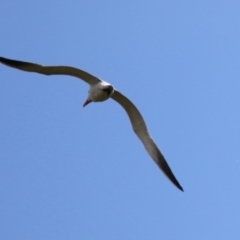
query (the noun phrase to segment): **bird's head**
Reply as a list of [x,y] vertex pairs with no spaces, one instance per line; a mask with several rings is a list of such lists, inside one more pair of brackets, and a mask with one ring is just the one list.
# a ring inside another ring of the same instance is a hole
[[84,102],[83,107],[84,107],[90,103],[93,102],[101,102],[106,100],[111,97],[114,92],[114,87],[111,85],[105,82],[100,82],[90,87],[89,94],[87,100]]

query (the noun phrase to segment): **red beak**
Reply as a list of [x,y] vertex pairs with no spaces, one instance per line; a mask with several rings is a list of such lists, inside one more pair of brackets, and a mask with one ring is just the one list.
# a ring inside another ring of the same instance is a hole
[[87,98],[88,99],[84,102],[83,107],[84,107],[93,101],[91,101],[91,100]]

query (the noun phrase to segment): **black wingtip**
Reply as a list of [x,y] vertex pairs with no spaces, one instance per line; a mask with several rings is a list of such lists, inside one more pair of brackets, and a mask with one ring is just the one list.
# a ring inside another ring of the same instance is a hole
[[27,64],[28,63],[20,61],[4,58],[5,57],[0,57],[0,62],[6,65],[11,67],[20,68]]
[[184,190],[179,184],[178,189],[181,190],[183,193],[184,191]]
[[183,192],[184,192],[184,190],[176,178],[173,174],[173,172],[170,180],[172,181],[172,182],[177,188]]
[[174,175],[173,175],[170,180],[171,180],[171,181],[177,188],[183,192],[184,192],[184,190],[177,180]]
[[184,192],[183,188],[182,187],[174,175],[172,171],[164,157],[160,151],[158,151],[158,160],[159,160],[157,164],[161,170],[162,170],[165,175],[177,188],[183,192]]

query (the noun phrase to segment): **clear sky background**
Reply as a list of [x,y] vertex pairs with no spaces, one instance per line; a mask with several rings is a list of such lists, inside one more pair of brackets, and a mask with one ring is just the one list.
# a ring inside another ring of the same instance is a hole
[[0,56],[48,65],[68,65],[81,68],[111,83],[132,100],[143,114],[152,136],[162,151],[185,192],[179,191],[160,171],[133,132],[128,118],[121,106],[111,100],[101,103],[91,104],[83,109],[82,105],[86,98],[89,87],[83,81],[67,76],[47,76],[19,71],[0,64],[0,239],[8,240],[19,239],[49,240],[54,239],[119,240],[128,239],[147,240],[164,239],[211,240],[240,239],[240,50],[240,1],[128,1],[93,0],[83,1],[54,1],[9,0],[0,2]]

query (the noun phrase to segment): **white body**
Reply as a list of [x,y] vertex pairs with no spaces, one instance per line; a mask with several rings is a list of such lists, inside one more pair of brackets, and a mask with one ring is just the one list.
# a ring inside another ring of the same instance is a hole
[[[101,102],[106,100],[111,97],[114,92],[114,89],[112,85],[106,82],[102,81],[103,82],[98,82],[97,84],[90,86],[89,95],[89,100],[91,100],[93,102]],[[107,87],[109,87],[113,89],[110,94],[107,93],[102,90],[106,88]]]

